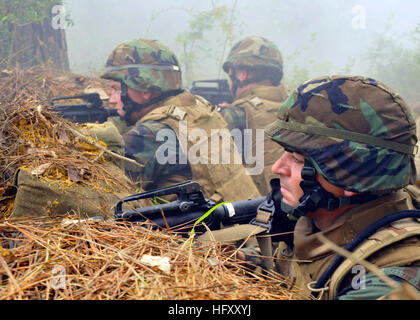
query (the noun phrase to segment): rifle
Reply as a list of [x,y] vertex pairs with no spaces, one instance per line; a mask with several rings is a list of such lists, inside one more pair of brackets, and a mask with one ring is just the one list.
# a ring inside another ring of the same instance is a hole
[[[214,207],[216,203],[204,197],[201,187],[196,181],[187,181],[182,183],[171,186],[133,195],[125,198],[117,202],[114,209],[114,217],[116,221],[141,222],[152,221],[155,228],[173,228],[178,232],[186,232],[192,229],[191,222],[197,221],[201,217],[210,209]],[[268,232],[275,234],[294,230],[295,222],[289,220],[284,213],[280,209],[279,195],[280,185],[279,179],[272,179],[272,191],[267,196],[230,203],[224,203],[213,210],[203,221],[210,230],[219,230],[222,225],[227,226],[237,224],[253,224],[262,226],[266,228]],[[131,210],[123,210],[123,204],[131,201],[156,197],[160,197],[173,194],[177,195],[177,199],[171,202],[148,207],[138,208]],[[256,220],[257,212],[260,210],[265,211],[272,215],[270,220],[265,224]],[[291,247],[293,247],[292,234],[272,237],[276,241],[284,241]],[[201,233],[205,233],[206,229],[201,222],[195,228],[196,232]]]
[[230,90],[228,81],[225,79],[218,79],[214,80],[201,80],[193,81],[191,90],[190,90],[192,94],[199,95],[201,96],[211,103],[211,104],[216,105],[224,102],[231,103],[233,102],[233,98]]
[[[98,93],[89,93],[85,94],[81,94],[72,96],[57,97],[50,100],[50,105],[49,110],[56,112],[63,118],[69,119],[70,121],[78,123],[102,123],[107,121],[108,117],[118,116],[117,110],[114,108],[107,108],[103,107],[103,104]],[[68,104],[54,104],[55,101],[62,100],[70,100],[73,99],[80,99],[84,101],[84,103]]]

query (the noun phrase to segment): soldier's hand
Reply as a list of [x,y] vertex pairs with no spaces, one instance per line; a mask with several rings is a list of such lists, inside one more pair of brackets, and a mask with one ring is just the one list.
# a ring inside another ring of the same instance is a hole
[[231,106],[230,105],[229,103],[225,102],[218,104],[217,106],[222,108],[227,107]]

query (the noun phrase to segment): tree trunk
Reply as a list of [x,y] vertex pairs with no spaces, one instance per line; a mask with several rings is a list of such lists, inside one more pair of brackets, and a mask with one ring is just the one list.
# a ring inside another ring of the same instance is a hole
[[12,30],[11,34],[13,35],[12,48],[11,46],[13,58],[10,60],[17,63],[22,67],[26,67],[48,63],[55,68],[63,70],[69,70],[69,64],[67,52],[67,43],[64,29],[52,29],[51,18],[46,18],[40,23],[31,23],[21,26],[12,25]]

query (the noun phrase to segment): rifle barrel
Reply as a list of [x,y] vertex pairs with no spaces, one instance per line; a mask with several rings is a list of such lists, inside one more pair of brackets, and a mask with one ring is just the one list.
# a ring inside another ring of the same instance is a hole
[[[126,210],[116,216],[116,219],[131,222],[144,222],[148,220],[161,227],[166,227],[167,225],[172,228],[194,222],[206,213],[210,209],[215,205],[209,201],[204,205],[198,206],[191,206],[188,210],[184,212],[180,209],[183,202],[177,200],[170,203],[140,208],[133,210]],[[207,217],[202,221],[212,230],[216,230],[220,228],[220,224],[228,225],[249,223],[256,215],[259,206],[267,197],[256,198],[229,203],[224,204],[218,207]],[[196,230],[200,232],[200,228]]]

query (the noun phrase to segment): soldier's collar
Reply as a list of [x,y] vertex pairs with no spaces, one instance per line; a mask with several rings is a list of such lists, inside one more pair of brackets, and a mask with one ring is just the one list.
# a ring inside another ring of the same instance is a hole
[[362,204],[348,210],[341,216],[329,227],[322,231],[316,230],[311,219],[305,216],[299,219],[295,228],[294,242],[295,244],[294,249],[296,257],[303,260],[316,260],[332,252],[330,247],[321,243],[316,234],[320,232],[329,239],[338,245],[342,247],[368,226],[376,221],[389,214],[400,211],[413,209],[410,196],[405,190],[400,190],[364,204]]
[[287,99],[287,91],[282,83],[278,86],[260,86],[247,89],[242,92],[237,96],[237,100],[246,98],[253,95],[264,99],[276,101],[283,101],[286,97]]

